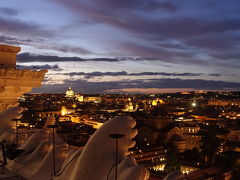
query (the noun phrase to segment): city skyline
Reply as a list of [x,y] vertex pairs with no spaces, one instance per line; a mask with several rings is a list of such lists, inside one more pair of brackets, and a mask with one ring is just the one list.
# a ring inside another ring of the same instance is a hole
[[148,1],[141,0],[125,1],[101,1],[93,0],[85,2],[72,0],[68,1],[57,0],[36,2],[11,0],[0,5],[0,21],[2,25],[0,29],[0,43],[21,46],[22,50],[17,59],[17,68],[49,69],[43,87],[34,90],[34,92],[44,92],[63,93],[69,85],[77,92],[90,93],[139,92],[149,93],[158,92],[171,92],[200,89],[207,90],[240,90],[239,74],[238,70],[240,66],[239,58],[240,54],[238,42],[240,37],[239,2],[235,0],[230,2],[222,1],[204,1],[198,2],[180,1],[158,1],[154,0]]

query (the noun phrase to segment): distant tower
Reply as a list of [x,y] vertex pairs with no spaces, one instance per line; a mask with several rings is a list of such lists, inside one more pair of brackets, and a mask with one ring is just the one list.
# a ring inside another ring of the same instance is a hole
[[65,98],[66,97],[70,98],[74,97],[75,93],[74,92],[71,88],[71,85],[66,92]]
[[31,92],[32,88],[35,87],[40,87],[42,82],[44,78],[44,76],[47,71],[47,70],[36,71],[30,70],[20,70],[16,69],[16,56],[18,52],[20,52],[21,48],[19,47],[0,44],[0,99],[0,111],[1,111],[10,107],[19,105],[18,104],[18,97],[27,92]]

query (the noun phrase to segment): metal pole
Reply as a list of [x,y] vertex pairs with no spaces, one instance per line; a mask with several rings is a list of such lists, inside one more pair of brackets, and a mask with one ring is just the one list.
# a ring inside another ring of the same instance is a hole
[[49,125],[46,127],[51,128],[52,128],[52,141],[53,155],[53,173],[55,177],[56,175],[56,165],[55,162],[56,164],[55,160],[56,156],[55,158],[55,128],[57,128],[57,125]]
[[18,149],[18,121],[16,119],[15,123],[16,121],[16,146]]
[[54,177],[56,174],[55,161],[55,129],[54,126],[52,130],[53,132],[53,137],[52,135],[53,139],[53,163]]
[[116,144],[115,159],[115,180],[117,180],[117,175],[118,161],[118,139],[123,137],[126,135],[122,134],[110,134],[110,137],[114,139],[116,139]]
[[117,180],[117,175],[118,161],[118,138],[116,138],[116,148],[115,161],[116,165],[115,166],[115,180]]

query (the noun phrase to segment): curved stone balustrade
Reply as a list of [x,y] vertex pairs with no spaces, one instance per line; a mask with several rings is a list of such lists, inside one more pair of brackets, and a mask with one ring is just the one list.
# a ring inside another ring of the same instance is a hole
[[31,91],[33,87],[40,87],[43,80],[46,72],[48,71],[46,70],[37,71],[29,70],[19,70],[12,68],[8,68],[6,69],[0,69],[0,111],[1,111],[10,107],[16,106],[18,103],[18,97],[19,97],[23,94]]

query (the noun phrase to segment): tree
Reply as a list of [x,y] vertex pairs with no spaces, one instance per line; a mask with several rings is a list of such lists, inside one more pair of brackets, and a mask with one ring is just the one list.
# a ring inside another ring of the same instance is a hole
[[201,161],[201,157],[200,153],[197,148],[195,148],[193,149],[184,151],[182,154],[183,161],[189,161],[194,162],[196,163]]
[[165,170],[167,173],[180,169],[180,165],[179,154],[177,147],[171,144],[169,144],[167,148],[166,161]]
[[220,147],[221,143],[221,140],[215,136],[210,134],[208,134],[204,136],[201,140],[201,144],[200,146],[201,152],[204,156],[205,162],[207,164],[211,163],[214,164],[215,162],[215,157],[219,147]]

